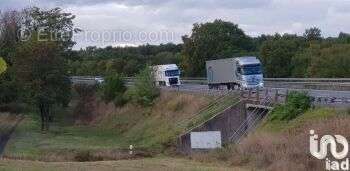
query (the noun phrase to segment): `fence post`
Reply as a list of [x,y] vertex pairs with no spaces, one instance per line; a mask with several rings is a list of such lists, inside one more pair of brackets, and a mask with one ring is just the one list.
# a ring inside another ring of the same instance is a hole
[[274,98],[275,103],[278,103],[278,89],[275,89],[275,100]]
[[288,99],[289,90],[287,88],[285,98],[285,103],[287,103]]

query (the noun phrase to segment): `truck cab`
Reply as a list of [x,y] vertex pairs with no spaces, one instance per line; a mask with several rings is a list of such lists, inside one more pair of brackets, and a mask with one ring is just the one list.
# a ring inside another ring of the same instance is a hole
[[168,64],[164,65],[161,65],[153,66],[153,72],[156,84],[159,86],[177,86],[181,85],[180,78],[180,71],[177,65],[175,64]]
[[236,64],[236,68],[237,68],[235,73],[239,81],[238,80],[239,84],[242,88],[248,89],[257,88],[262,88],[264,87],[263,78],[262,68],[260,60],[255,57],[241,57],[239,58],[235,58]]

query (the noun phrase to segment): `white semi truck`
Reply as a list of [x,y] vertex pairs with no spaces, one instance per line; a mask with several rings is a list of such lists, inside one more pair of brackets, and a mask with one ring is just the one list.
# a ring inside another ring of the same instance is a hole
[[238,57],[236,58],[230,58],[206,61],[206,65],[208,85],[210,89],[216,88],[217,89],[224,86],[228,89],[250,89],[263,88],[264,84],[263,79],[262,66],[260,60],[255,57]]
[[167,64],[165,65],[160,65],[154,66],[152,67],[155,80],[156,84],[160,86],[178,86],[181,84],[180,79],[180,71],[177,65],[175,64]]

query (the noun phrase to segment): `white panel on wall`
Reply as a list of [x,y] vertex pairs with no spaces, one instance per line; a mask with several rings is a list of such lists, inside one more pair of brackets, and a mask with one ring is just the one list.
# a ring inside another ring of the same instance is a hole
[[190,136],[191,142],[191,148],[194,149],[210,149],[221,148],[221,132],[219,131],[208,131],[204,132],[191,132]]

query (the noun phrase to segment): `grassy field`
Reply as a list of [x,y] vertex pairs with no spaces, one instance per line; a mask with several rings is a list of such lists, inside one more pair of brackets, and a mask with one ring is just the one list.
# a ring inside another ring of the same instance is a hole
[[76,161],[81,158],[88,160],[113,160],[129,158],[124,152],[131,144],[145,156],[153,155],[153,153],[160,153],[164,150],[170,149],[178,133],[177,122],[181,121],[198,113],[199,110],[210,103],[212,97],[208,97],[201,95],[185,94],[174,92],[170,93],[163,93],[156,101],[154,106],[146,108],[129,104],[121,108],[115,108],[110,105],[100,104],[91,112],[95,114],[93,121],[84,125],[69,121],[65,117],[73,117],[74,114],[67,114],[67,111],[58,111],[55,122],[51,124],[50,131],[43,133],[40,130],[40,120],[37,114],[33,113],[25,115],[25,118],[18,126],[7,146],[4,153],[5,157],[13,159],[25,159],[47,161]]
[[89,170],[93,171],[97,170],[102,171],[110,171],[114,170],[123,171],[166,171],[219,171],[227,171],[232,170],[239,171],[243,171],[243,169],[239,168],[228,167],[224,165],[214,164],[206,164],[184,159],[159,157],[157,158],[144,159],[136,160],[125,160],[113,161],[91,162],[56,162],[52,163],[44,162],[39,162],[11,160],[0,160],[0,170],[9,171],[16,171],[20,170],[33,171],[44,171],[48,170],[53,171],[65,171],[69,170],[76,171],[80,170],[89,171]]

